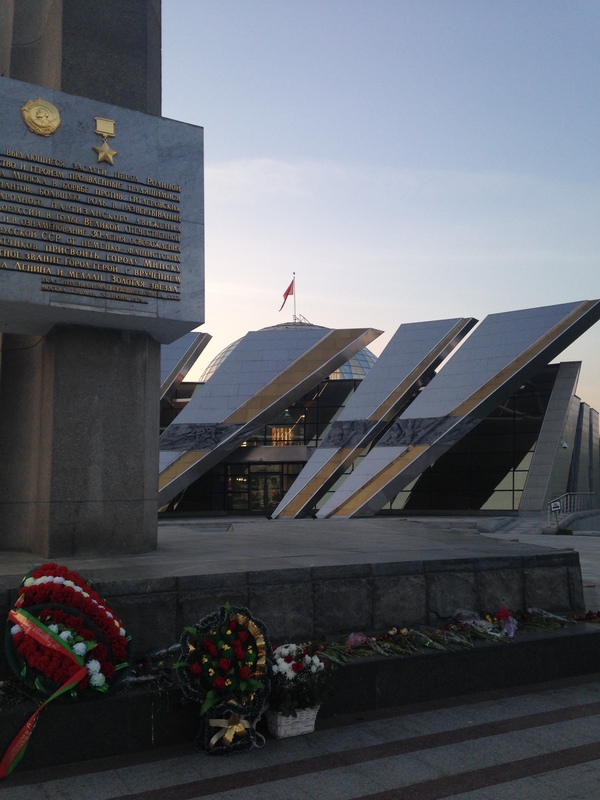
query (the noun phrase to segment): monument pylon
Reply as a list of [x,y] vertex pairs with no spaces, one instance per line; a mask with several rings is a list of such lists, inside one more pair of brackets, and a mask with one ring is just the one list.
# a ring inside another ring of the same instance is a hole
[[204,321],[202,128],[160,118],[160,0],[34,0],[0,0],[0,91],[3,113],[0,122],[0,329],[2,337],[0,368],[0,549],[28,551],[49,558],[75,554],[110,555],[145,552],[156,547],[160,364],[160,344],[171,342]]

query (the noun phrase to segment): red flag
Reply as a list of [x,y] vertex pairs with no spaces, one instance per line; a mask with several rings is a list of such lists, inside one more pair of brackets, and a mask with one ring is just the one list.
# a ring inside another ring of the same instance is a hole
[[282,310],[289,296],[294,294],[294,286],[295,278],[294,278],[283,294],[283,302],[279,310],[280,311]]

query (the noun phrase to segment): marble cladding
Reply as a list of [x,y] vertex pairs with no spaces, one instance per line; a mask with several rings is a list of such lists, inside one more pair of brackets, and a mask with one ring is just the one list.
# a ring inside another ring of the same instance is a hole
[[[1,219],[0,232],[13,238],[21,252],[2,272],[1,331],[19,334],[44,335],[57,323],[144,331],[163,344],[173,341],[204,321],[204,249],[203,128],[9,79],[0,81],[0,99],[3,111],[0,120],[0,184],[13,195],[11,217]],[[37,135],[25,125],[20,108],[38,97],[58,108],[61,123],[52,135]],[[42,290],[42,280],[49,276],[55,281],[69,280],[69,266],[63,252],[47,248],[67,244],[80,252],[93,252],[93,256],[79,256],[78,277],[70,276],[80,289],[61,283],[64,292]],[[99,160],[93,147],[102,145],[102,137],[95,132],[97,117],[114,122],[114,135],[107,141],[115,153],[114,164]],[[177,207],[180,232],[168,226],[173,224],[160,203],[166,201],[159,193],[168,186],[181,187]],[[35,231],[38,245],[32,255],[53,253],[58,261],[26,261],[28,234]],[[143,264],[147,258],[162,258],[165,263],[175,253],[180,272]],[[135,276],[137,268],[156,274],[160,268],[168,278]],[[122,294],[101,290],[114,284],[115,274],[121,281]],[[181,280],[159,284],[174,289],[154,290],[151,286],[175,276]],[[136,295],[132,288],[139,288],[144,287],[135,303],[125,299]],[[149,256],[129,254],[130,248],[153,253]],[[111,256],[130,259],[128,264],[107,259]],[[82,289],[84,271],[93,276]],[[102,190],[114,189],[114,196],[102,195]],[[111,184],[93,183],[99,178]],[[17,268],[20,259],[27,269]]]
[[487,316],[402,416],[402,418],[422,418],[444,416],[449,413],[468,396],[479,389],[531,345],[546,335],[551,328],[559,323],[581,304],[576,302],[553,306],[494,314]]
[[198,389],[190,401],[177,417],[177,425],[219,423],[225,419],[243,403],[276,377],[330,332],[328,328],[312,326],[303,329],[251,331],[240,342],[226,359],[220,365],[209,381]]
[[[368,419],[384,401],[436,347],[440,348],[440,341],[458,325],[460,318],[404,324],[400,326],[357,390],[339,414],[338,421],[346,421]],[[465,330],[476,321],[468,320]]]

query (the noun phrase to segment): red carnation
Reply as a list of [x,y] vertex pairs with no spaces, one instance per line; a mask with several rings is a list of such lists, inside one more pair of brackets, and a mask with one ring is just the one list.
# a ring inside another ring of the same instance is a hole
[[296,662],[292,664],[292,671],[295,673],[299,673],[303,670],[303,666],[302,663]]
[[[108,660],[108,651],[105,645],[101,644],[97,644],[95,648],[93,648],[93,657],[98,660],[102,662]],[[93,641],[94,638],[92,634],[84,638],[89,639],[87,640]]]
[[111,662],[101,662],[101,671],[104,675],[108,682],[116,675],[116,670],[114,666]]

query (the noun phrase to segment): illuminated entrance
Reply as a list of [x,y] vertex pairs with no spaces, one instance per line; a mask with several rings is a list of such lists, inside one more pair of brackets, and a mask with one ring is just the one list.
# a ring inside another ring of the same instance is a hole
[[302,464],[294,463],[274,463],[268,464],[253,463],[249,464],[228,464],[226,482],[227,504],[227,510],[232,512],[243,513],[269,514],[279,503],[283,495],[287,491],[302,468]]

